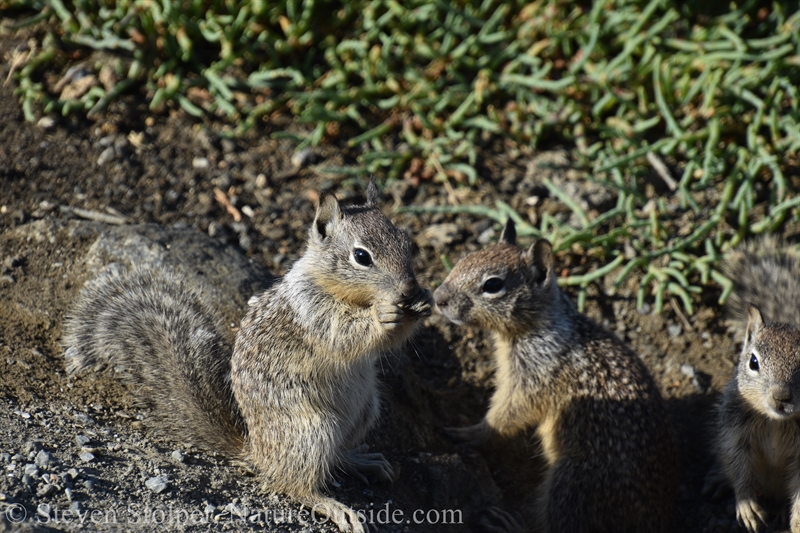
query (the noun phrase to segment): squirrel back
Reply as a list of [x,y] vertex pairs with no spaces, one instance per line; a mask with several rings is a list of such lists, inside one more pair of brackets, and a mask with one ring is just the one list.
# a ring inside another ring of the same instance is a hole
[[230,371],[230,356],[232,344],[229,333],[223,330],[223,323],[205,303],[203,295],[168,270],[130,270],[112,263],[102,274],[85,285],[67,317],[63,339],[67,371],[71,374],[109,370],[137,388],[136,399],[155,407],[155,414],[174,436],[233,457],[241,457],[245,434],[245,426],[231,392]]

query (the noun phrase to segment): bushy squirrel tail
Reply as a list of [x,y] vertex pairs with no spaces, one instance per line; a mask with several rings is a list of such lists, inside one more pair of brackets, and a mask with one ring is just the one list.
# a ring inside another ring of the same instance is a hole
[[773,235],[766,235],[746,242],[728,256],[723,265],[724,273],[733,280],[734,286],[727,306],[730,315],[740,328],[744,328],[747,322],[749,304],[755,305],[760,311],[767,322],[778,322],[800,327],[800,253],[796,247]]
[[134,386],[136,399],[152,406],[164,429],[173,436],[234,457],[242,456],[246,428],[231,390],[230,371],[232,345],[223,329],[223,322],[203,303],[202,295],[168,271],[127,270],[114,264],[97,278],[84,286],[66,321],[63,341],[67,372],[73,374],[107,369]]

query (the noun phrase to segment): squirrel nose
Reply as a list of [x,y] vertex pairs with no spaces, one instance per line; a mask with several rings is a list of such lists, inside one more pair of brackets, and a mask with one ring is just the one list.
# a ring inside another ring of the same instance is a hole
[[774,400],[780,402],[790,402],[792,399],[792,393],[790,388],[788,384],[778,384],[773,386],[769,389]]
[[435,305],[440,308],[443,308],[447,306],[449,296],[448,291],[445,285],[442,285],[434,291],[433,297]]
[[401,292],[402,298],[407,300],[412,298],[418,293],[420,289],[418,284],[415,278],[411,277],[405,279],[402,283],[402,290]]

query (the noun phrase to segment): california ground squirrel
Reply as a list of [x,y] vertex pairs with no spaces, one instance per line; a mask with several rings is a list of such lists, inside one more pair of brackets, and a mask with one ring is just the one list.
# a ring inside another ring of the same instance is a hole
[[379,404],[376,362],[382,353],[408,340],[420,317],[430,315],[430,292],[419,287],[411,266],[411,239],[384,216],[377,205],[377,191],[373,180],[369,183],[366,205],[342,206],[332,194],[322,193],[305,252],[288,273],[258,297],[253,297],[231,349],[221,322],[204,303],[202,294],[167,272],[119,272],[112,269],[84,287],[66,323],[63,342],[69,373],[108,367],[124,371],[127,380],[137,385],[137,396],[153,403],[175,435],[253,464],[263,477],[265,490],[284,493],[330,517],[342,531],[362,532],[364,528],[353,510],[319,492],[333,470],[338,467],[362,476],[367,472],[391,480],[392,468],[380,453],[367,453],[359,444],[378,418]]
[[[677,466],[674,438],[660,392],[640,358],[613,335],[577,311],[567,296],[558,288],[552,262],[552,246],[547,240],[536,240],[527,251],[517,245],[514,224],[509,219],[497,245],[469,254],[459,261],[434,294],[435,308],[456,324],[482,328],[493,332],[495,347],[495,391],[485,418],[475,426],[449,430],[455,438],[477,444],[485,441],[493,434],[510,437],[532,426],[537,428],[548,466],[536,510],[544,532],[578,533],[582,532],[671,531],[677,480]],[[510,519],[502,529],[516,529]]]
[[768,518],[764,506],[771,504],[790,509],[790,528],[793,533],[800,533],[800,387],[800,260],[796,250],[771,237],[751,241],[728,256],[724,264],[725,272],[734,282],[734,289],[729,304],[729,309],[744,338],[743,347],[734,376],[724,391],[717,418],[716,452],[724,474],[734,489],[737,520],[751,532],[763,531]]

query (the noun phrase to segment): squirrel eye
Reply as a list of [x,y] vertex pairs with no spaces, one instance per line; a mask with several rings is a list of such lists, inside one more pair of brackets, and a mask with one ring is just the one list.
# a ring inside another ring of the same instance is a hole
[[760,365],[759,367],[759,362],[758,358],[756,354],[752,354],[749,363],[749,368],[754,371],[759,371]]
[[482,291],[485,293],[494,294],[498,292],[504,288],[505,280],[497,277],[493,277],[486,280],[483,285]]
[[353,251],[353,256],[356,262],[360,265],[367,267],[372,266],[373,262],[371,255],[365,250],[361,248],[355,248]]

